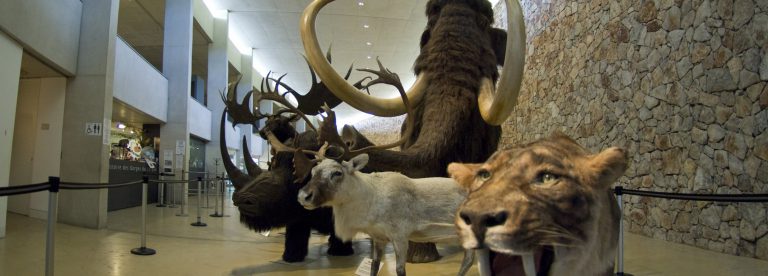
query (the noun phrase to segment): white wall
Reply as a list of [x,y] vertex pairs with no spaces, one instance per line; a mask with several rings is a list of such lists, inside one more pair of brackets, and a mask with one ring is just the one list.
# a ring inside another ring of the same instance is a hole
[[[26,184],[41,183],[47,181],[49,176],[59,176],[62,144],[63,119],[66,82],[66,78],[43,78],[39,79],[24,79],[20,81],[18,97],[11,168],[11,184]],[[11,199],[9,210],[45,220],[47,213],[48,192],[38,192]]]
[[[21,46],[7,36],[4,32],[0,31],[0,64],[0,186],[8,186],[11,161],[11,155],[14,130],[14,123],[20,73],[22,50]],[[6,227],[7,197],[0,197],[0,238],[5,236]]]
[[242,71],[241,68],[241,61],[242,59],[241,54],[238,50],[234,45],[234,44],[230,39],[229,42],[227,46],[227,55],[229,63],[239,72]]
[[187,112],[188,110],[189,130],[190,134],[194,135],[204,140],[209,141],[211,140],[211,115],[211,111],[201,104],[195,100],[191,98],[188,99],[189,102]]
[[46,0],[0,0],[0,30],[4,31],[17,40],[28,51],[33,53],[39,58],[68,75],[73,75],[77,68],[77,60],[80,31],[82,4],[80,0],[58,0],[54,1]]
[[167,121],[168,95],[168,81],[161,73],[145,60],[120,38],[118,37],[115,44],[115,75],[113,83],[113,97],[126,104],[163,122]]
[[202,31],[209,39],[213,37],[214,27],[214,17],[205,5],[202,0],[194,0],[193,5],[193,17],[195,21],[201,29]]

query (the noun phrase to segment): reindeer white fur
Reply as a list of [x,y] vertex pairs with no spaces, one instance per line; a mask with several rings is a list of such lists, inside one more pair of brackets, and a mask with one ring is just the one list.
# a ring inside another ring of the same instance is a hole
[[[459,205],[465,200],[466,192],[452,178],[431,178],[411,179],[397,172],[363,173],[359,171],[368,163],[368,154],[363,154],[341,163],[327,158],[312,169],[312,178],[306,186],[299,191],[298,200],[305,208],[312,209],[324,206],[333,207],[335,234],[344,241],[349,241],[359,232],[368,234],[374,242],[372,276],[377,272],[380,260],[387,242],[392,242],[396,257],[396,275],[405,275],[406,254],[409,240],[417,242],[444,242],[459,243],[454,224],[455,213]],[[466,250],[459,274],[464,275],[472,264],[474,253]]]

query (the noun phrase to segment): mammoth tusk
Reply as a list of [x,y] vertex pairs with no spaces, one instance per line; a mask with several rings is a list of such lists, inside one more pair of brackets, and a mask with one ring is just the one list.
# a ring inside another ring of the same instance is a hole
[[507,8],[508,28],[508,37],[506,43],[506,52],[504,66],[498,83],[498,87],[495,88],[491,80],[487,79],[482,80],[478,101],[480,111],[483,118],[488,124],[499,125],[503,123],[510,114],[517,102],[524,71],[526,38],[525,28],[523,16],[519,1],[505,0]]
[[[379,98],[362,93],[344,80],[331,66],[325,57],[320,48],[316,33],[315,22],[317,15],[322,8],[334,0],[314,0],[304,11],[301,20],[301,37],[306,54],[307,59],[311,66],[333,94],[356,109],[378,116],[387,117],[397,116],[406,113],[406,108],[399,97],[389,99]],[[427,80],[422,73],[417,78],[410,90],[406,93],[412,104],[416,105],[422,100]]]

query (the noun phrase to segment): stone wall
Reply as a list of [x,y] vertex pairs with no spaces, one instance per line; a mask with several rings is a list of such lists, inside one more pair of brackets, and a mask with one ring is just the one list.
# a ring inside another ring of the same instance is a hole
[[[658,191],[692,193],[768,193],[768,24],[768,0],[577,0],[522,0],[526,21],[528,40],[525,77],[517,108],[504,125],[503,144],[528,142],[557,131],[568,134],[594,152],[613,145],[625,147],[631,155],[631,166],[619,184],[629,188]],[[765,218],[768,205],[755,203],[730,204],[676,201],[626,196],[624,213],[629,232],[731,254],[768,259],[768,223]],[[361,131],[376,141],[395,141],[402,120],[377,118],[356,124]],[[497,6],[497,15],[503,15],[503,3]],[[498,24],[504,26],[505,18],[497,16]]]
[[400,139],[400,132],[405,116],[403,115],[396,117],[375,117],[352,124],[357,129],[373,143],[379,145],[391,143]]
[[[525,10],[528,38],[526,71],[519,105],[504,126],[503,144],[511,144],[530,141],[557,130],[569,134],[594,152],[613,145],[625,147],[631,155],[631,167],[619,183],[629,188],[655,191],[693,193],[768,193],[768,85],[768,0],[652,0],[552,1],[522,1]],[[624,211],[629,231],[660,239],[688,244],[720,252],[768,259],[768,224],[766,220],[766,205],[754,203],[730,204],[676,201],[627,196]]]

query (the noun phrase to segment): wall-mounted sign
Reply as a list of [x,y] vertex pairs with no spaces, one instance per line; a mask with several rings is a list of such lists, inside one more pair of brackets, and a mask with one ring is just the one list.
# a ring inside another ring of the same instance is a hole
[[182,154],[177,154],[176,157],[176,164],[175,168],[179,170],[185,169],[184,168],[184,155]]
[[86,123],[86,125],[85,134],[91,136],[102,136],[104,130],[103,129],[103,124],[101,123]]
[[173,151],[171,150],[163,150],[163,172],[170,173],[174,172],[173,171]]
[[182,154],[182,155],[186,153],[185,148],[185,141],[183,140],[177,140],[176,143],[176,153],[177,155]]

